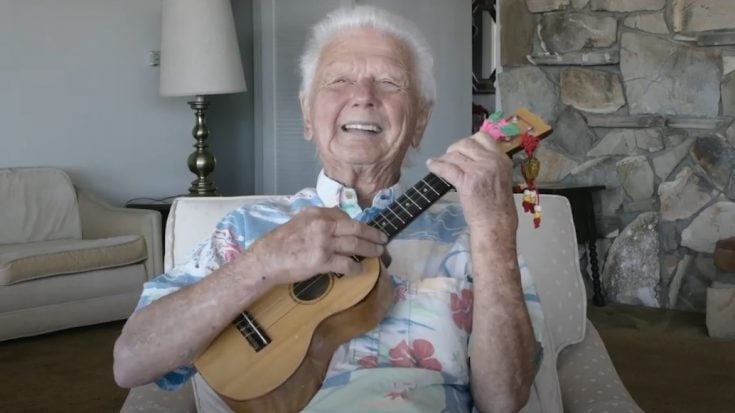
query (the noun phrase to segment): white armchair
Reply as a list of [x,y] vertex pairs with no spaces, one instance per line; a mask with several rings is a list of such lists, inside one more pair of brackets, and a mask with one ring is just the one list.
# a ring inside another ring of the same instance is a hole
[[[518,235],[519,249],[533,274],[544,312],[545,323],[544,358],[534,383],[531,396],[523,412],[595,412],[602,411],[626,413],[642,412],[623,385],[598,334],[586,317],[586,295],[580,272],[575,231],[570,206],[566,198],[552,195],[542,195],[544,214],[540,228],[534,229],[529,215],[521,214]],[[210,234],[218,220],[228,212],[245,204],[256,202],[269,197],[246,196],[214,198],[179,198],[172,204],[166,231],[164,271],[188,259],[193,248]],[[122,412],[210,412],[206,405],[206,394],[199,392],[195,381],[178,392],[170,393],[156,389],[153,384],[136,388],[131,391],[123,407]],[[520,212],[521,195],[516,195],[517,208]]]

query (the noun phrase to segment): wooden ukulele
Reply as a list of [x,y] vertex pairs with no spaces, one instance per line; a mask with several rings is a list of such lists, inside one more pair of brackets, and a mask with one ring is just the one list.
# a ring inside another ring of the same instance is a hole
[[[333,354],[339,345],[376,327],[393,305],[393,289],[391,279],[383,275],[379,258],[364,259],[365,272],[357,275],[320,274],[302,282],[274,287],[244,311],[210,345],[193,363],[204,379],[235,412],[257,412],[284,413],[297,412],[305,407],[320,388]],[[446,181],[430,173],[407,191],[367,224],[383,231],[391,239],[452,188]],[[519,129],[539,138],[547,136],[551,131],[551,127],[529,111],[521,108],[511,117]],[[520,135],[501,143],[502,148],[508,155],[520,150]]]

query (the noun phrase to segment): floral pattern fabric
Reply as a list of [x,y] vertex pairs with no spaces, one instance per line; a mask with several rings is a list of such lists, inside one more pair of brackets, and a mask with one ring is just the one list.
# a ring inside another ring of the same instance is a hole
[[[350,405],[350,411],[423,412],[469,412],[472,406],[469,384],[469,349],[471,342],[473,294],[469,248],[469,233],[459,204],[440,201],[416,219],[388,245],[393,261],[388,269],[394,286],[394,305],[382,322],[372,330],[343,344],[333,356],[322,388],[304,411],[309,413],[343,411],[345,405]],[[360,209],[353,191],[328,178],[321,172],[316,189],[305,189],[285,201],[276,201],[243,207],[228,214],[217,226],[211,238],[196,248],[189,262],[146,283],[138,307],[142,308],[157,299],[198,281],[236,256],[264,233],[286,221],[302,209],[309,206],[339,207],[355,219],[366,221],[400,195],[400,186],[383,189],[375,196],[372,207],[365,210]],[[541,332],[543,328],[540,304],[526,266],[519,260],[526,303],[538,342],[542,342]],[[193,366],[183,366],[156,381],[164,389],[178,389],[195,371]]]

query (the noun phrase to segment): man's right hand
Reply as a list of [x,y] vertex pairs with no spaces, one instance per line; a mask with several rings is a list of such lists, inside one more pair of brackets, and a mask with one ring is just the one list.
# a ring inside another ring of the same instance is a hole
[[365,257],[380,257],[384,252],[388,240],[385,234],[379,230],[352,219],[345,213],[337,208],[324,208],[310,207],[300,212],[290,220],[261,237],[244,253],[232,263],[236,267],[241,263],[246,264],[245,255],[255,258],[264,272],[259,276],[273,285],[291,283],[302,281],[320,273],[334,272],[344,274],[356,274],[362,272],[362,265],[350,258],[354,255]]

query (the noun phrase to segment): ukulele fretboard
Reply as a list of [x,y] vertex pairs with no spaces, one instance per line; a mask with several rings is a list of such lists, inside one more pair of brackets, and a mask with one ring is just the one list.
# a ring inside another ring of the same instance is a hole
[[448,182],[431,172],[416,184],[407,190],[397,199],[387,207],[376,217],[371,220],[368,225],[373,227],[379,229],[387,235],[389,239],[393,239],[397,234],[411,223],[414,219],[438,200],[446,193],[453,188]]

